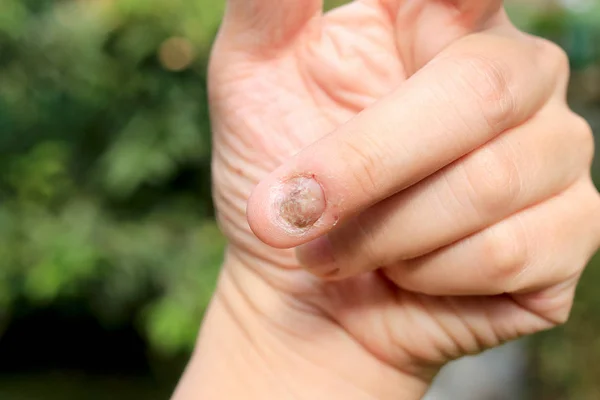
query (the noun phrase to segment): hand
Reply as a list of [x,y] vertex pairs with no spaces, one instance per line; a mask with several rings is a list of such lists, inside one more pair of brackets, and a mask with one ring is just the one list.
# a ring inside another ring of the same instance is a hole
[[[443,363],[564,322],[569,314],[577,279],[600,242],[600,200],[588,174],[594,146],[588,124],[570,111],[565,101],[569,62],[558,47],[515,30],[503,12],[501,1],[485,0],[430,1],[360,0],[321,16],[319,0],[231,0],[212,58],[210,83],[214,133],[214,166],[215,198],[221,225],[231,244],[217,295],[233,309],[251,310],[269,323],[293,352],[375,398],[393,398],[400,375],[426,384]],[[241,322],[249,319],[232,311]]]

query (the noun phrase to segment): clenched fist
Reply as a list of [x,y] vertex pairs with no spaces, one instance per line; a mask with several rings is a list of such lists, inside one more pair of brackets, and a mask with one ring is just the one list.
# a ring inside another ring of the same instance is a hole
[[199,339],[197,350],[175,396],[179,399],[419,399],[438,370],[449,361],[567,321],[579,275],[600,244],[600,198],[589,176],[594,141],[588,124],[570,110],[565,100],[569,74],[567,56],[556,45],[518,31],[510,22],[498,0],[357,0],[323,16],[320,0],[229,0],[226,15],[213,52],[209,79],[214,133],[214,191],[220,225],[230,241],[219,285]]

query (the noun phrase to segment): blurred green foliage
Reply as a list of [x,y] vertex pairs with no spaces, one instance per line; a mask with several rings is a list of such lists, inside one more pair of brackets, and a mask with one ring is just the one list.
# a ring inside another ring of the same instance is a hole
[[[137,0],[83,2],[38,0],[3,0],[0,4],[0,169],[0,304],[3,322],[9,322],[12,306],[22,299],[43,306],[66,297],[88,302],[94,313],[109,325],[135,314],[154,347],[171,352],[192,346],[198,322],[210,296],[221,259],[224,242],[212,218],[209,171],[210,161],[210,130],[206,105],[205,68],[211,42],[223,9],[221,2]],[[157,56],[161,50],[174,60],[185,63],[185,70],[175,72],[164,66],[169,60]],[[183,38],[169,44],[168,38]]]
[[[154,348],[167,354],[190,349],[217,276],[225,243],[214,222],[210,191],[210,128],[207,107],[205,73],[210,46],[223,12],[223,1],[211,0],[1,0],[0,5],[0,170],[0,309],[0,321],[6,326],[16,305],[23,301],[43,308],[63,298],[86,302],[96,317],[109,325],[134,317]],[[538,377],[549,392],[542,398],[581,399],[600,398],[596,359],[600,357],[600,295],[594,288],[600,281],[599,261],[585,274],[571,323],[567,327],[539,337],[535,345]],[[600,1],[583,14],[549,6],[545,12],[522,5],[509,8],[519,26],[556,40],[569,51],[575,71],[575,85],[600,70]],[[600,93],[588,92],[573,91],[573,101],[595,116],[600,115]],[[329,7],[345,1],[329,1]],[[563,397],[552,397],[550,393],[562,393]]]

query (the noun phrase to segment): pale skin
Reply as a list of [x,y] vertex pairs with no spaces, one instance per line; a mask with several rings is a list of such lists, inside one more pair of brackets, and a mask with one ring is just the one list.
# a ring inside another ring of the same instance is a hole
[[[230,0],[212,57],[209,78],[214,136],[214,191],[219,221],[230,242],[221,277],[192,359],[173,399],[421,399],[438,370],[450,360],[563,324],[568,318],[579,276],[600,245],[600,197],[589,176],[594,142],[589,126],[569,109],[565,99],[569,75],[567,58],[558,47],[514,29],[497,0],[358,0],[323,16],[319,0]],[[299,181],[291,190],[285,184]]]

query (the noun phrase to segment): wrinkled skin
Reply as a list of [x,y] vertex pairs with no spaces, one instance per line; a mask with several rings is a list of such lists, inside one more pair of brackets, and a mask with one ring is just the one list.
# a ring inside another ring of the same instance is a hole
[[[448,361],[463,355],[477,353],[506,341],[552,327],[566,321],[577,281],[591,251],[576,261],[563,283],[542,290],[491,296],[437,297],[399,288],[380,270],[336,282],[320,279],[301,268],[292,250],[275,250],[255,238],[246,219],[246,203],[255,186],[272,171],[306,146],[335,130],[405,81],[451,43],[473,32],[484,38],[497,32],[532,41],[514,29],[497,2],[483,2],[461,9],[452,1],[420,1],[407,5],[400,1],[357,1],[320,17],[315,1],[307,1],[303,9],[278,15],[288,23],[267,33],[241,26],[240,3],[234,0],[214,49],[210,70],[210,91],[214,132],[214,190],[219,222],[230,242],[216,302],[226,302],[233,315],[240,300],[258,314],[283,342],[295,343],[293,338],[304,338],[296,349],[308,362],[322,366],[376,395],[390,392],[384,385],[376,388],[369,383],[369,371],[406,374],[426,383]],[[307,24],[302,16],[303,12],[316,15]],[[253,26],[270,22],[258,19]],[[346,363],[365,367],[351,369]]]

